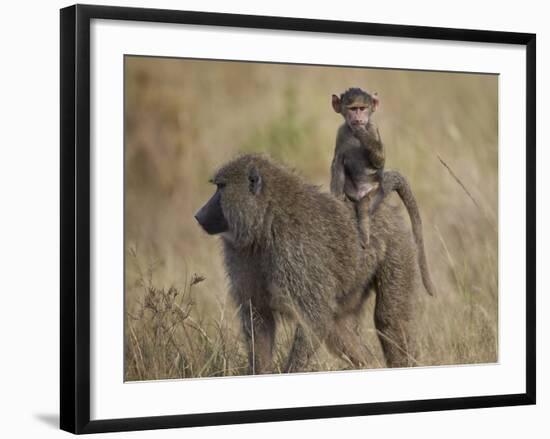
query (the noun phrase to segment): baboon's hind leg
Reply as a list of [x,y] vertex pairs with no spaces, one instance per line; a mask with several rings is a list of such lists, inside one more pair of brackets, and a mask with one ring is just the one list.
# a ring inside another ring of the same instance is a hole
[[416,365],[416,340],[413,316],[413,297],[415,282],[414,252],[411,258],[409,254],[402,255],[385,264],[377,273],[376,286],[375,325],[388,367],[408,367]]
[[355,202],[354,204],[357,220],[357,226],[361,245],[364,251],[368,247],[370,238],[370,230],[368,210],[368,204],[365,199]]

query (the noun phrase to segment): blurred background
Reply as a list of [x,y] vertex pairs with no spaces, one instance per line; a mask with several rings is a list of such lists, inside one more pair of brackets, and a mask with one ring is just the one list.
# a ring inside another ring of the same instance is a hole
[[[399,169],[410,181],[422,214],[428,263],[439,295],[432,299],[420,287],[418,295],[418,364],[423,366],[495,362],[498,358],[498,76],[492,75],[191,60],[126,56],[125,63],[125,380],[138,380],[239,375],[246,374],[247,360],[235,307],[228,294],[219,238],[207,236],[192,217],[215,190],[207,181],[216,168],[240,152],[264,152],[294,168],[308,180],[328,191],[336,130],[343,120],[331,109],[331,96],[353,86],[378,92],[382,104],[375,116],[386,150],[386,169]],[[372,320],[373,299],[366,306],[361,335],[378,359],[372,367],[383,367],[383,358]],[[310,366],[312,371],[347,369],[347,364],[321,349]],[[292,334],[292,324],[283,323],[277,335],[276,366],[282,368]]]

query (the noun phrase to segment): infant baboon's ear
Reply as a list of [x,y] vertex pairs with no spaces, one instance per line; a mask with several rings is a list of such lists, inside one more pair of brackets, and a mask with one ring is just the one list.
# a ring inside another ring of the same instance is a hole
[[253,165],[249,170],[248,176],[249,188],[250,192],[255,195],[259,194],[262,188],[262,178],[256,166]]
[[335,112],[337,113],[341,113],[341,101],[339,97],[337,95],[333,94],[332,97],[332,106]]
[[380,104],[380,100],[377,92],[375,92],[372,94],[373,106],[373,111],[379,110],[378,109]]

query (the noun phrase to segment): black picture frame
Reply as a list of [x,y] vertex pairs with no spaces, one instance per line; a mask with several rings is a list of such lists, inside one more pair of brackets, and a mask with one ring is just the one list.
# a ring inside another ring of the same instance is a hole
[[[351,22],[168,10],[80,5],[63,8],[60,13],[60,57],[61,205],[61,215],[60,364],[60,425],[62,429],[76,434],[181,427],[338,417],[535,404],[536,398],[535,302],[536,228],[535,146],[536,136],[536,34]],[[485,396],[277,409],[216,413],[188,414],[119,419],[90,420],[90,123],[90,23],[91,19],[121,20],[296,31],[474,42],[511,44],[526,46],[526,156],[527,160],[526,229],[526,358],[525,393]]]

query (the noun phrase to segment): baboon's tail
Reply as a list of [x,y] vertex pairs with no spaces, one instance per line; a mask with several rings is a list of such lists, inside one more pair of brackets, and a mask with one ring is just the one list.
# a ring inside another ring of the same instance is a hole
[[371,213],[375,210],[386,195],[395,190],[399,195],[403,202],[408,212],[412,226],[412,230],[417,248],[418,261],[423,282],[426,290],[431,296],[435,296],[436,290],[431,278],[428,267],[425,251],[423,238],[422,223],[419,210],[414,196],[411,190],[408,182],[402,174],[397,171],[385,171],[383,176],[382,191],[379,191],[380,196],[375,197],[371,205]]

